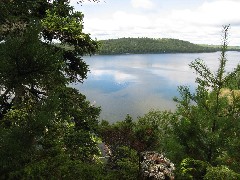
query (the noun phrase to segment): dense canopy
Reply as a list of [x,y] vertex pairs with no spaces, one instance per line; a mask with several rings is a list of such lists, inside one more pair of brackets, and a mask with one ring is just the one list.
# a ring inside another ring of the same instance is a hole
[[213,52],[219,50],[218,48],[197,45],[186,41],[175,39],[165,39],[167,38],[162,39],[142,38],[122,38],[118,39],[102,40],[100,41],[101,45],[98,53],[101,54],[136,54],[157,53],[190,53],[209,52]]
[[[72,177],[69,168],[75,164],[81,166],[81,162],[91,162],[95,161],[94,156],[98,154],[98,150],[95,135],[98,122],[97,118],[100,112],[99,108],[93,106],[87,101],[85,96],[81,94],[75,89],[69,87],[69,83],[76,82],[82,82],[87,77],[88,65],[82,60],[81,56],[95,53],[98,47],[97,42],[91,39],[89,34],[83,32],[83,13],[74,11],[67,0],[39,0],[35,1],[23,0],[2,0],[0,6],[0,90],[0,179],[45,178]],[[55,46],[54,41],[64,44],[71,45],[74,49],[68,50]]]

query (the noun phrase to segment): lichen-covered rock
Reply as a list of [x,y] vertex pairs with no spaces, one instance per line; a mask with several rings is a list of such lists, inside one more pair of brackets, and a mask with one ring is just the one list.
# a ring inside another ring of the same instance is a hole
[[146,180],[150,179],[153,180],[172,180],[174,179],[174,175],[173,171],[175,170],[174,164],[170,162],[170,160],[163,156],[165,155],[158,153],[154,151],[145,151],[147,152],[142,152],[140,156],[140,167],[141,179]]

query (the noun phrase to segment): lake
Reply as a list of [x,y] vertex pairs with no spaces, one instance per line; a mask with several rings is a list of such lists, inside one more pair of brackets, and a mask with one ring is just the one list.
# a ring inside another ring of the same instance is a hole
[[[134,119],[146,113],[152,109],[175,111],[176,105],[172,100],[174,96],[178,96],[177,86],[182,85],[188,85],[192,91],[194,91],[196,74],[195,75],[194,70],[189,68],[188,64],[198,58],[204,60],[211,70],[216,70],[218,67],[218,60],[220,56],[220,52],[214,53],[170,54],[153,54],[107,55],[99,55],[83,58],[89,66],[91,72],[88,73],[88,77],[83,84],[77,84],[73,86],[78,89],[85,95],[89,101],[96,106],[101,106],[102,111],[100,118],[113,122],[124,119],[129,113]],[[227,70],[230,71],[234,69],[240,61],[240,52],[227,52]]]

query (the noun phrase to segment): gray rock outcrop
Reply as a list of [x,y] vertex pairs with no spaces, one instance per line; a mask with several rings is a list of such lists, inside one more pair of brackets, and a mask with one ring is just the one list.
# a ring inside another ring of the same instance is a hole
[[141,179],[146,180],[172,180],[174,179],[174,175],[173,171],[175,170],[174,164],[170,162],[170,160],[163,156],[165,155],[158,153],[154,151],[145,151],[147,152],[142,152],[140,156],[140,173]]

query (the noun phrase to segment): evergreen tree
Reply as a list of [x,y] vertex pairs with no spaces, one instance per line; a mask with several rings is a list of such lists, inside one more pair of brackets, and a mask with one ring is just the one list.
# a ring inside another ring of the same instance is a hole
[[[196,60],[189,65],[195,70],[198,75],[196,79],[197,87],[195,93],[191,93],[188,87],[183,86],[179,87],[181,98],[177,99],[178,105],[177,113],[178,119],[175,123],[174,127],[177,138],[185,153],[181,158],[190,158],[208,163],[212,166],[226,165],[238,173],[240,172],[239,165],[239,155],[235,154],[238,152],[239,145],[238,141],[240,136],[239,132],[240,124],[240,118],[239,114],[240,108],[240,97],[235,85],[237,84],[239,71],[239,67],[229,73],[226,72],[226,64],[227,60],[226,56],[227,44],[227,35],[229,26],[225,26],[224,31],[223,44],[219,61],[219,66],[216,72],[214,73],[199,59]],[[233,86],[231,85],[234,80]]]
[[[83,55],[95,53],[98,47],[97,42],[91,39],[89,34],[83,33],[83,13],[75,11],[69,4],[69,0],[40,0],[36,1],[22,0],[2,0],[0,6],[0,94],[0,179],[16,178],[18,179],[27,178],[31,179],[40,178],[50,178],[55,179],[71,177],[76,177],[85,172],[81,170],[83,167],[82,163],[90,163],[96,161],[95,155],[99,153],[95,136],[98,123],[97,119],[100,112],[99,108],[93,106],[87,101],[85,96],[69,86],[70,83],[77,82],[82,82],[87,76],[88,66],[82,59]],[[54,40],[71,46],[71,50],[62,49],[54,44]],[[71,172],[71,168],[79,169],[77,173]]]

